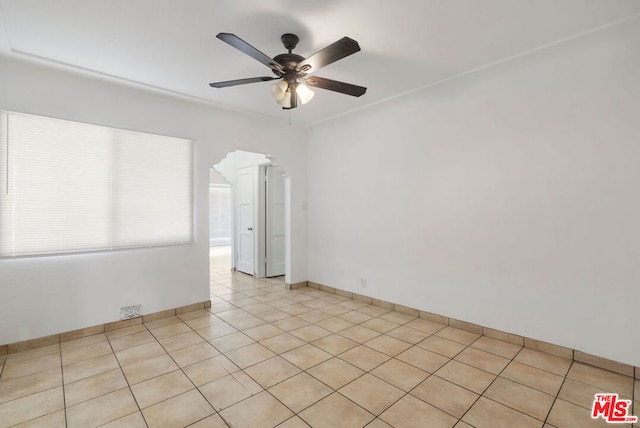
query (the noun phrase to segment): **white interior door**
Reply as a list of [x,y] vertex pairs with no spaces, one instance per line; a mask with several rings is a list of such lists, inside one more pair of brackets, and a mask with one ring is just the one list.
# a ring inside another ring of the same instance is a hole
[[272,166],[266,166],[266,226],[265,230],[266,234],[266,277],[280,276],[285,274],[285,204],[284,179],[283,175]]
[[253,167],[240,168],[236,172],[236,223],[237,227],[236,232],[236,269],[247,274],[254,275],[254,198],[255,187],[254,178],[254,171]]

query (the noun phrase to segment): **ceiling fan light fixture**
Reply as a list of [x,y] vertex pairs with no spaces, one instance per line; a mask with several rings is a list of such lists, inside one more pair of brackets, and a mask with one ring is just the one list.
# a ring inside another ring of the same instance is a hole
[[284,92],[283,97],[277,101],[278,104],[285,109],[290,109],[291,107],[291,90],[286,90],[288,91]]
[[314,97],[315,93],[315,92],[310,89],[304,83],[300,82],[297,84],[296,91],[298,96],[302,104],[306,104],[308,102]]
[[283,99],[288,88],[288,85],[286,81],[282,80],[276,83],[275,83],[270,86],[270,90],[271,94],[276,101],[279,101]]

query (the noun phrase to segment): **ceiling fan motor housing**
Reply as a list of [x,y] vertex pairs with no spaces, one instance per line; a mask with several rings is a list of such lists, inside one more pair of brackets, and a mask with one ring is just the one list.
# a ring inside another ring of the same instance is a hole
[[[292,51],[297,45],[299,39],[295,34],[288,33],[281,35],[281,40],[284,46],[288,51],[288,53],[279,54],[272,59],[284,67],[285,72],[283,76],[286,81],[295,81],[295,77],[299,74],[296,70],[298,64],[306,59],[303,56],[292,53]],[[274,74],[279,75],[279,73],[274,70]]]
[[295,72],[298,64],[306,58],[299,55],[291,53],[283,53],[285,54],[280,54],[274,57],[273,60],[280,64],[284,68],[285,72]]

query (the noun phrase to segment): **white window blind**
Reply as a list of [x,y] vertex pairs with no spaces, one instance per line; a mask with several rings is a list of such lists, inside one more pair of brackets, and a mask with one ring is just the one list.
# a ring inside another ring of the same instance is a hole
[[209,184],[209,229],[210,233],[209,240],[209,246],[230,245],[232,232],[231,215],[232,210],[231,205],[231,190],[229,185],[217,184]]
[[187,140],[10,112],[0,112],[0,257],[107,250],[131,247],[177,244],[192,242],[193,219],[192,202],[192,142]]

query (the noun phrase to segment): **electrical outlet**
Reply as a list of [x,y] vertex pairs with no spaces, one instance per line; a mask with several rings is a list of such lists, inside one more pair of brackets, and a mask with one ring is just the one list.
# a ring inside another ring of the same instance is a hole
[[367,286],[367,279],[365,278],[361,278],[361,280],[360,284],[361,288],[366,288]]
[[138,305],[132,305],[124,306],[120,308],[120,318],[121,320],[125,320],[140,317],[141,315],[141,304],[136,304]]

